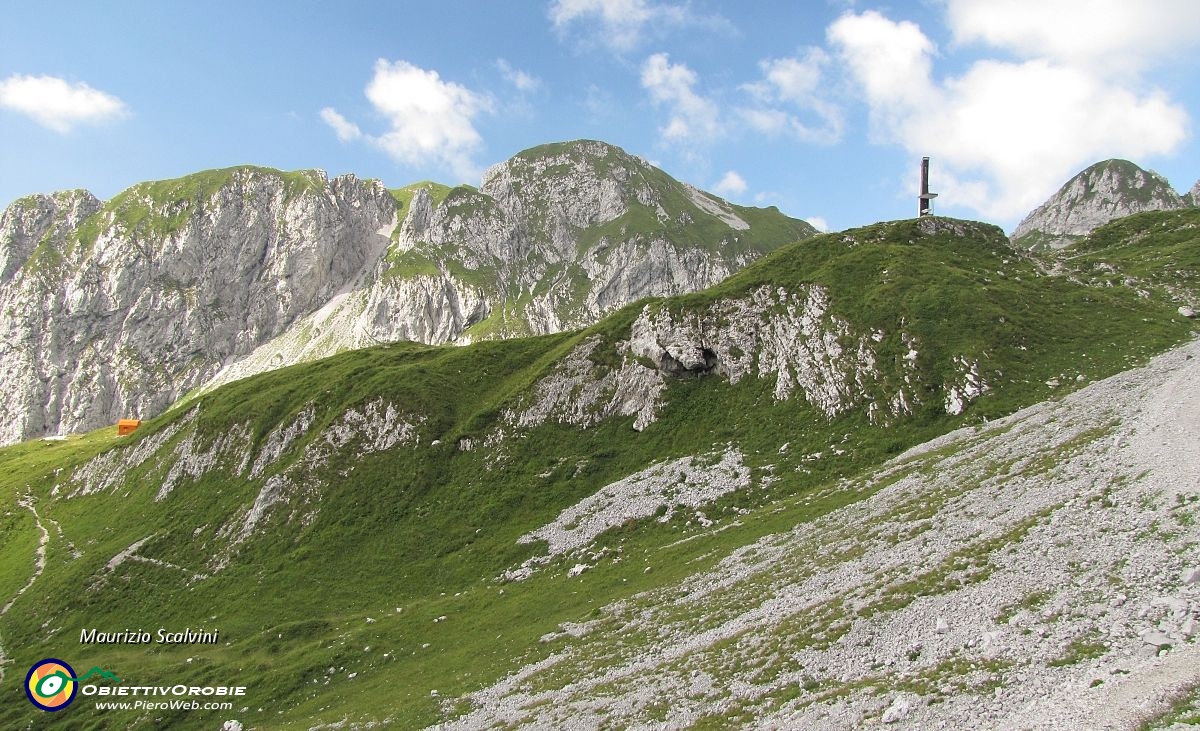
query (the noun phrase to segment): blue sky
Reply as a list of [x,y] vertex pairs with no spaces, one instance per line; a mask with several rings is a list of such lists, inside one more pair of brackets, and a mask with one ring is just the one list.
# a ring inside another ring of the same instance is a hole
[[1100,158],[1125,157],[1160,172],[1184,193],[1200,176],[1196,123],[1200,100],[1200,4],[1192,0],[931,0],[887,4],[838,0],[745,3],[671,0],[558,0],[534,2],[241,2],[18,3],[6,8],[0,41],[0,207],[25,194],[83,187],[106,199],[133,183],[244,163],[286,169],[314,168],[378,179],[393,187],[424,179],[475,184],[485,168],[537,143],[583,138],[608,140],[657,164],[676,177],[748,205],[769,205],[832,229],[914,215],[919,158],[929,154],[938,213],[992,221],[1009,229],[1074,173]]

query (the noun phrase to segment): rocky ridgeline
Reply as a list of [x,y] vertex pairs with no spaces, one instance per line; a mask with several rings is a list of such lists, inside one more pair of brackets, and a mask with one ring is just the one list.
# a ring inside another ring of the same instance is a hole
[[389,192],[380,183],[344,176],[330,180],[320,171],[286,173],[256,168],[237,168],[135,186],[104,204],[83,190],[18,200],[0,216],[0,383],[8,397],[0,407],[0,443],[96,428],[127,416],[151,418],[188,392],[341,351],[404,339],[434,344],[555,331],[589,324],[613,309],[646,296],[679,294],[712,285],[771,248],[814,233],[810,226],[773,212],[760,212],[786,231],[778,240],[748,239],[749,225],[725,202],[684,185],[617,148],[593,141],[537,147],[487,171],[479,190],[462,185],[435,202],[431,186]]
[[1163,177],[1125,160],[1107,160],[1090,166],[1072,178],[1044,203],[1024,218],[1011,235],[1014,244],[1031,248],[1060,249],[1081,238],[1096,228],[1112,220],[1145,211],[1172,210],[1196,205],[1196,195],[1200,182],[1185,196],[1180,196]]
[[437,201],[429,188],[417,187],[387,255],[376,265],[371,286],[340,296],[243,359],[226,367],[206,388],[282,365],[322,357],[334,352],[398,340],[413,340],[432,344],[469,342],[476,339],[545,334],[592,324],[608,312],[645,297],[678,295],[714,285],[772,248],[816,233],[809,225],[770,212],[788,233],[767,245],[750,241],[751,226],[725,201],[674,180],[635,157],[605,143],[586,141],[533,148],[487,170],[478,189],[459,186]]
[[[690,728],[699,722],[724,728],[786,729],[931,728],[1042,729],[1139,728],[1200,684],[1200,456],[1194,426],[1200,419],[1200,345],[1194,342],[1137,369],[1088,386],[1060,401],[1040,404],[982,427],[960,430],[904,453],[873,475],[828,488],[869,496],[787,532],[768,536],[735,552],[713,569],[612,605],[584,625],[568,624],[544,638],[555,650],[488,688],[469,694],[471,710],[438,728]],[[586,500],[536,535],[587,557],[606,558],[561,529],[610,515]],[[647,490],[637,483],[610,485],[610,497]],[[590,576],[576,565],[560,580],[587,582]],[[803,503],[833,495],[809,495]]]

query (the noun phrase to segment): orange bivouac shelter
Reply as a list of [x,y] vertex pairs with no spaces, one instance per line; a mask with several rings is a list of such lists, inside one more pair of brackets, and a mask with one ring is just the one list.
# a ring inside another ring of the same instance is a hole
[[117,432],[118,436],[124,436],[129,434],[136,430],[140,425],[141,421],[136,419],[119,419],[117,426]]

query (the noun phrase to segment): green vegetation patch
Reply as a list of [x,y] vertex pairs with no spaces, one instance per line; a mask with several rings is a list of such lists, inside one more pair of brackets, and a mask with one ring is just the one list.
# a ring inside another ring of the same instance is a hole
[[1119,219],[1097,229],[1063,253],[1067,264],[1094,285],[1105,287],[1128,287],[1153,291],[1168,299],[1183,300],[1200,307],[1200,208],[1140,213]]

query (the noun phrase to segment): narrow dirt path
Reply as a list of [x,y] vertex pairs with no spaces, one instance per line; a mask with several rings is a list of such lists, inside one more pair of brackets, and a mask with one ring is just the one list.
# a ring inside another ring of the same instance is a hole
[[[40,516],[34,506],[32,495],[27,493],[25,497],[18,501],[19,505],[29,510],[33,515],[37,526],[41,534],[36,552],[35,571],[28,581],[0,610],[0,617],[4,616],[11,608],[17,599],[27,591],[42,574],[45,568],[47,547],[49,542],[49,532],[43,524]],[[2,645],[0,645],[0,684],[4,679],[4,666],[9,662]]]

